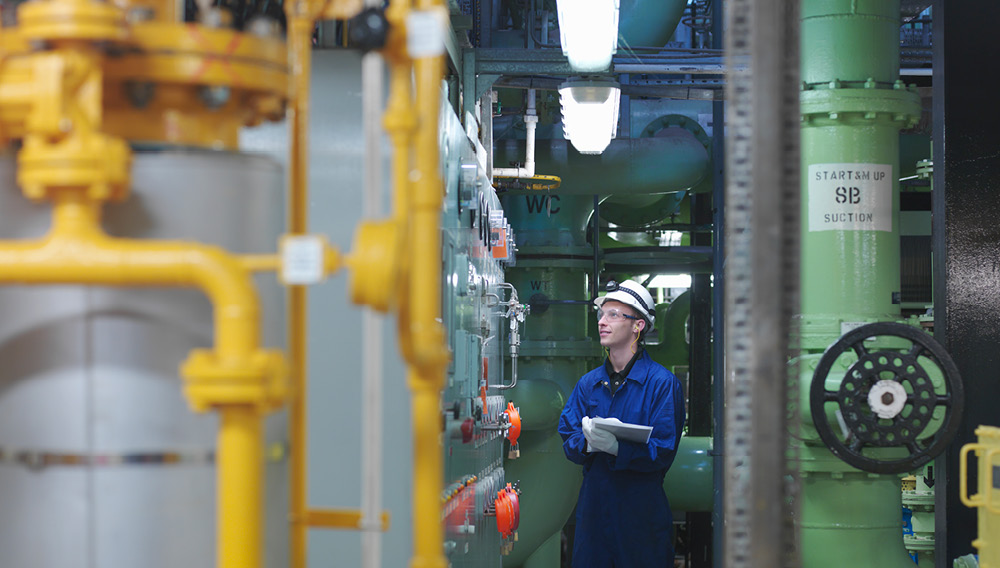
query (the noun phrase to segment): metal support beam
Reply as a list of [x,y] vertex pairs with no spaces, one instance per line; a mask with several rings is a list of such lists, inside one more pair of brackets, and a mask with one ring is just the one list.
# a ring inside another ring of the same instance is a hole
[[579,72],[573,70],[570,66],[568,60],[559,50],[543,49],[478,49],[476,70],[478,74],[541,75],[579,75]]
[[798,566],[794,525],[794,484],[788,482],[789,365],[792,315],[798,311],[800,186],[799,169],[799,3],[780,0],[732,0],[727,3],[727,66],[730,70],[727,84],[728,122],[726,242],[727,384],[725,453],[725,565],[729,568],[768,568]]

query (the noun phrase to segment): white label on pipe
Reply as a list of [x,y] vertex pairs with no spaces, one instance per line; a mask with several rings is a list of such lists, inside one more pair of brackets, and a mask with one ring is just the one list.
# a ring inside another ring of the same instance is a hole
[[445,34],[449,26],[447,12],[442,8],[425,10],[413,10],[407,17],[407,49],[411,58],[432,57],[442,55],[445,51]]
[[282,282],[287,285],[309,285],[321,282],[324,276],[324,267],[325,245],[324,240],[321,236],[304,235],[302,236],[286,236],[281,239],[281,254],[282,258],[281,277]]
[[811,164],[808,169],[808,224],[810,232],[838,230],[855,231],[893,231],[892,190],[893,186],[892,166],[887,164],[834,163],[830,164]]

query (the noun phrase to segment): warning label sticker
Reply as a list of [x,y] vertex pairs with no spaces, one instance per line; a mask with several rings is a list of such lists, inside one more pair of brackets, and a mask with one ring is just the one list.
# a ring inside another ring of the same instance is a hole
[[855,230],[892,231],[892,165],[885,164],[835,163],[831,164],[811,164],[808,169],[808,231]]

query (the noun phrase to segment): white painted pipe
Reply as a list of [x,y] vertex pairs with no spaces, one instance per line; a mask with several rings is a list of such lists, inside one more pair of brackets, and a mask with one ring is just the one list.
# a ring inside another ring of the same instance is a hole
[[[364,310],[362,316],[362,432],[361,455],[361,520],[362,568],[381,568],[382,463],[383,439],[382,391],[383,375],[383,323],[381,317],[369,308]],[[362,59],[362,78],[363,120],[365,152],[363,193],[363,214],[366,219],[378,218],[381,214],[383,198],[382,175],[382,133],[381,118],[384,90],[383,83],[384,65],[380,54],[374,51],[365,54]]]
[[538,119],[536,112],[536,98],[535,89],[528,89],[528,102],[527,109],[524,119],[527,131],[526,138],[525,166],[514,168],[493,168],[493,177],[503,177],[532,178],[535,174],[535,146],[536,128]]

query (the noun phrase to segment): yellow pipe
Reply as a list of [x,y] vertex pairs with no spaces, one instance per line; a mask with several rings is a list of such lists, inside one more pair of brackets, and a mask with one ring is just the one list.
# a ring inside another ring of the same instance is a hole
[[[322,528],[361,530],[362,512],[358,510],[330,509],[332,510],[308,510],[305,516],[307,526]],[[381,529],[384,531],[388,530],[390,525],[390,517],[388,512],[383,511],[381,515]]]
[[275,255],[243,255],[238,258],[239,262],[245,270],[252,272],[259,272],[276,271],[280,269],[281,265],[281,258]]
[[414,554],[410,564],[410,568],[445,568],[447,564],[443,552],[444,535],[441,516],[441,493],[443,489],[442,451],[440,441],[440,389],[432,386],[435,381],[432,377],[418,375],[411,365],[408,381],[412,390],[413,428],[413,538]]
[[79,190],[54,190],[53,228],[48,235],[37,241],[0,242],[0,282],[38,284],[71,283],[80,284],[194,286],[204,290],[214,306],[216,351],[222,359],[245,359],[259,347],[259,332],[257,295],[247,272],[236,259],[217,247],[183,242],[148,242],[117,239],[106,236],[99,228],[100,205],[87,199]]
[[[307,424],[308,417],[306,401],[308,382],[306,369],[307,353],[306,333],[307,319],[307,292],[304,286],[290,286],[288,292],[288,344],[292,388],[293,392],[289,410],[290,462],[290,567],[302,568],[306,565],[307,535],[308,525],[304,522],[308,503]],[[303,0],[294,0],[285,4],[289,24],[290,62],[293,77],[289,121],[290,125],[289,190],[289,233],[304,234],[307,230],[308,178],[308,133],[312,30],[315,22],[308,13],[308,4]]]
[[[438,126],[441,82],[444,70],[443,55],[418,59],[414,62],[418,127],[413,140],[414,152],[413,186],[411,207],[412,211],[408,243],[412,252],[409,283],[408,325],[402,330],[411,343],[412,352],[409,358],[408,382],[413,395],[414,447],[414,471],[413,528],[414,555],[411,561],[411,568],[443,568],[447,565],[443,552],[443,534],[440,499],[443,483],[442,459],[443,455],[440,439],[440,397],[449,356],[441,322],[441,254],[440,219],[443,196],[443,186],[439,173]],[[442,9],[438,0],[418,0],[416,8],[424,10]]]
[[405,26],[406,18],[410,10],[410,0],[394,0],[386,11],[386,17],[390,24],[390,33],[384,53],[390,68],[390,87],[384,119],[384,125],[391,141],[393,156],[392,174],[393,184],[393,207],[392,218],[403,227],[409,210],[409,176],[412,165],[412,157],[410,145],[417,123],[412,94],[412,63],[407,54]]
[[[407,251],[406,240],[409,234],[409,212],[410,176],[413,165],[412,141],[417,125],[417,114],[414,106],[412,90],[412,62],[407,52],[406,35],[406,19],[411,9],[411,0],[393,0],[386,11],[386,17],[390,24],[390,32],[384,54],[390,69],[390,85],[384,121],[384,126],[389,136],[393,158],[392,170],[393,202],[392,218],[397,227],[397,251]],[[409,254],[398,254],[397,283],[392,293],[398,313],[397,328],[403,357],[407,360],[412,359],[412,349],[408,329],[409,323],[409,300],[406,294],[409,277]]]
[[262,422],[257,408],[249,405],[230,405],[220,408],[220,428],[218,436],[217,467],[217,485],[219,510],[217,514],[219,528],[217,554],[217,566],[231,568],[257,568],[261,567],[262,547],[262,503],[263,485],[261,471],[263,465],[262,446]]

